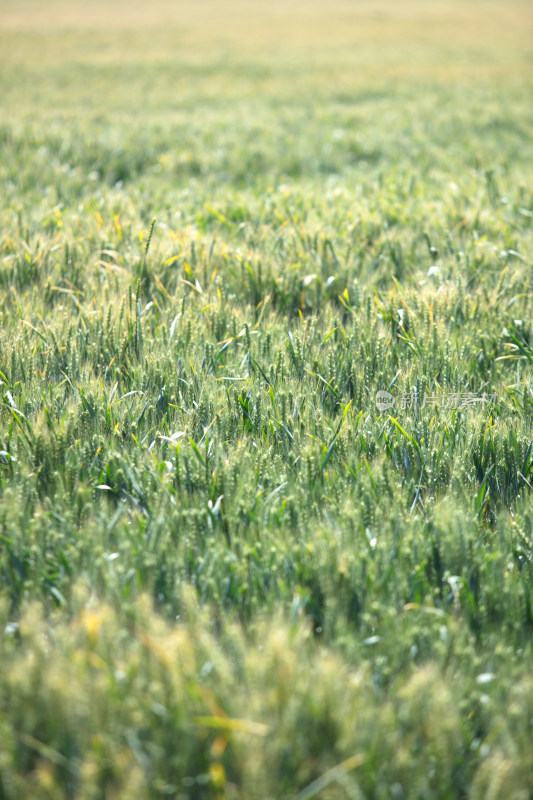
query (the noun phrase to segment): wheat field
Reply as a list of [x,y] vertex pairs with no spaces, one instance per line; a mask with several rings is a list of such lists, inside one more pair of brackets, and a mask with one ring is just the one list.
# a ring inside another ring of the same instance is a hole
[[361,0],[244,2],[0,0],[0,800],[121,800],[161,798],[235,800],[530,798],[532,785],[533,649],[533,386],[533,147],[533,7],[526,1]]

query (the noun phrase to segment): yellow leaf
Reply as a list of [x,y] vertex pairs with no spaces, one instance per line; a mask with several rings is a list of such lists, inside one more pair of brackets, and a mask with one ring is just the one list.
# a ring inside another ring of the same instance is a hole
[[194,718],[194,723],[201,727],[206,727],[218,730],[222,730],[246,733],[261,736],[266,736],[270,730],[269,726],[265,724],[247,720],[226,717],[204,716],[199,716]]

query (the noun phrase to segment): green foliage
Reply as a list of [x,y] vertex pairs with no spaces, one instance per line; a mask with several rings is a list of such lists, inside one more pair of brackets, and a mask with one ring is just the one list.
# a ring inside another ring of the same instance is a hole
[[[3,34],[0,229],[0,768],[0,798],[328,798],[527,797],[533,778],[531,757],[533,592],[532,297],[531,83],[522,20],[531,11],[514,0],[515,17],[489,3],[420,6],[380,4],[382,16],[335,1],[332,11],[285,12],[283,27],[273,8],[209,5],[213,18],[178,20],[182,46],[160,0],[147,18],[138,3],[109,31],[96,2],[93,19],[54,0],[47,23],[30,0],[23,2],[50,31],[38,33],[10,7]],[[393,394],[393,408],[376,407],[379,390]]]

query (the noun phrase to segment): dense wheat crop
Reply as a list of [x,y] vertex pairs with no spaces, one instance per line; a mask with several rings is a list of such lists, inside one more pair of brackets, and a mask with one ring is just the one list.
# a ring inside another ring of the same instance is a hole
[[227,798],[238,800],[369,798],[528,798],[533,784],[533,505],[533,281],[532,10],[530,2],[344,0],[297,2],[130,2],[0,1],[0,799]]

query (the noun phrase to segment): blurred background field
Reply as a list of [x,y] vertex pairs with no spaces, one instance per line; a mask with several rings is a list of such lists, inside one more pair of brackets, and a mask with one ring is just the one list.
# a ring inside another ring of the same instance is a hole
[[[531,674],[533,615],[532,421],[533,5],[522,1],[310,2],[47,2],[0,0],[0,794],[0,798],[391,798],[529,798],[532,784],[533,684]],[[457,410],[450,403],[380,413],[374,402],[378,389],[417,396],[496,395],[496,403]]]
[[[42,134],[45,119],[49,136],[60,139],[64,150],[71,139],[104,147],[110,140],[133,149],[132,136],[145,145],[146,166],[167,147],[173,160],[195,158],[208,175],[212,168],[213,150],[231,160],[257,157],[258,165],[250,164],[246,182],[254,181],[257,172],[276,178],[287,168],[279,152],[304,166],[307,179],[319,168],[321,173],[346,173],[360,154],[384,152],[383,165],[393,166],[403,159],[448,160],[450,153],[469,164],[486,150],[497,160],[501,139],[518,150],[530,144],[523,123],[530,122],[531,9],[529,3],[429,3],[338,2],[325,6],[320,3],[134,3],[92,4],[82,8],[75,3],[2,3],[2,116],[10,131]],[[347,123],[344,143],[335,137]],[[247,153],[239,153],[239,144],[246,145]]]

